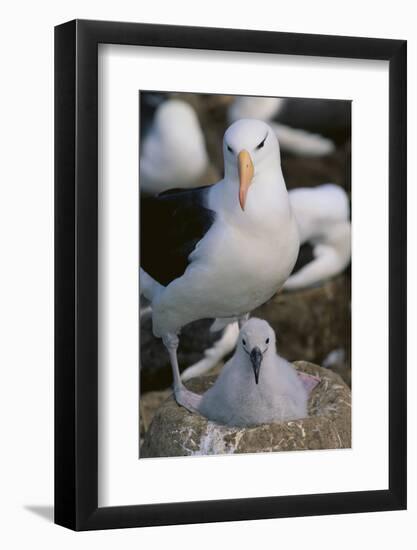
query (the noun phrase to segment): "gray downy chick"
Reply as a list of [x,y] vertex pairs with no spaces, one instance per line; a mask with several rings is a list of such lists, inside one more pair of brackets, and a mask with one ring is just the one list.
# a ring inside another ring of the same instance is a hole
[[200,413],[210,420],[220,424],[242,427],[303,418],[308,416],[307,409],[308,391],[292,365],[286,360],[277,354],[275,333],[266,321],[252,317],[245,323],[240,332],[236,350],[232,358],[227,362],[215,383],[203,396],[199,408]]

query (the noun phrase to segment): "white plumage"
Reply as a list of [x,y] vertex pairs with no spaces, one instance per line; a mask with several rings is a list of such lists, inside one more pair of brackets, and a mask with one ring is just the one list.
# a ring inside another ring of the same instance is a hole
[[171,99],[162,103],[157,110],[151,127],[145,138],[141,149],[140,166],[140,185],[141,193],[156,195],[168,189],[193,187],[207,168],[209,161],[203,133],[195,110],[188,103],[175,99]]
[[299,231],[301,244],[308,242],[313,246],[314,259],[288,278],[284,286],[286,290],[295,290],[310,286],[341,273],[349,264],[351,256],[351,223],[349,219],[349,202],[347,194],[341,187],[333,184],[325,184],[314,188],[300,188],[292,190],[289,194],[292,208],[296,218]]
[[293,128],[289,126],[275,122],[270,122],[270,124],[282,145],[282,150],[297,155],[307,157],[319,157],[331,154],[335,151],[336,147],[332,140],[321,135],[297,128]]
[[228,108],[228,118],[230,123],[231,123],[242,118],[252,118],[267,121],[272,120],[280,111],[286,99],[281,98],[256,96],[237,96]]
[[275,333],[266,321],[254,318],[250,318],[241,329],[236,350],[232,358],[227,362],[215,383],[203,396],[198,411],[212,421],[222,424],[234,426],[250,426],[266,423],[304,418],[308,415],[307,410],[308,392],[291,364],[276,353]]

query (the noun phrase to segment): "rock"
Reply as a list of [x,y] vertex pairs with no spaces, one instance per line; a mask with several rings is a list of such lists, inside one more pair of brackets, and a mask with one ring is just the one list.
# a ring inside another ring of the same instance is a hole
[[142,441],[148,429],[156,410],[160,407],[163,402],[167,400],[172,393],[170,389],[160,391],[152,391],[145,393],[140,397],[140,401],[139,405],[140,409],[140,437]]
[[[237,428],[221,426],[209,421],[200,415],[192,414],[176,404],[171,395],[156,411],[145,437],[140,452],[140,458],[156,457],[245,453],[298,450],[349,448],[351,444],[351,395],[348,387],[337,374],[307,362],[302,361],[293,363],[298,370],[319,376],[322,382],[313,390],[309,403],[309,417],[294,421],[267,424],[249,428]],[[187,385],[192,391],[203,394],[214,382],[216,377],[208,376],[191,380]]]

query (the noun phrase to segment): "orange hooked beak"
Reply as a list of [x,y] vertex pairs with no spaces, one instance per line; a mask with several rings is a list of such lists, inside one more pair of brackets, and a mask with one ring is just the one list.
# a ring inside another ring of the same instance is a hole
[[240,181],[239,190],[239,202],[242,209],[244,212],[245,206],[247,193],[250,185],[252,181],[254,173],[254,168],[252,160],[250,155],[248,151],[242,150],[238,156],[238,163],[239,183]]

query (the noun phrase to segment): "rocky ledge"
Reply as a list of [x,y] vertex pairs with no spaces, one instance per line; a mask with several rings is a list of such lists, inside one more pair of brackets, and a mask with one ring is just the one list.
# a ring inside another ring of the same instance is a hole
[[[267,424],[249,428],[237,428],[220,426],[199,415],[190,413],[183,408],[178,406],[171,395],[159,407],[154,414],[140,449],[140,458],[243,453],[347,448],[351,447],[351,391],[338,374],[303,360],[293,363],[297,370],[318,376],[321,381],[311,394],[309,404],[309,417],[294,421]],[[215,381],[216,376],[207,376],[190,380],[187,384],[188,388],[200,394],[207,390]]]

